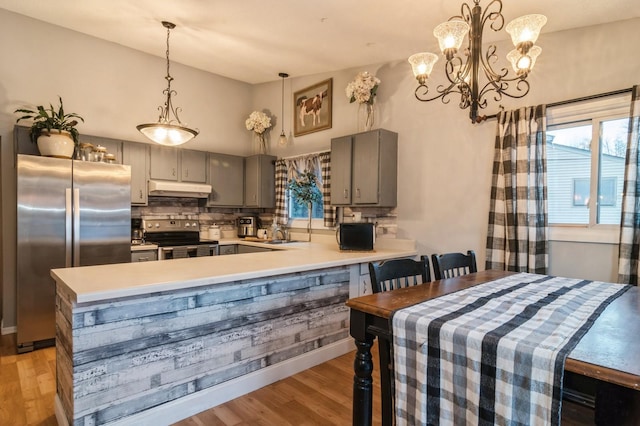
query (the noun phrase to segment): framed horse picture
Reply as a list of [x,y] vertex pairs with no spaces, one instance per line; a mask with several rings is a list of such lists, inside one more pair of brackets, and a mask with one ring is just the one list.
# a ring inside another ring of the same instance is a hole
[[293,108],[294,114],[294,136],[300,136],[314,132],[332,128],[332,79],[328,79],[298,91],[294,92],[294,104]]

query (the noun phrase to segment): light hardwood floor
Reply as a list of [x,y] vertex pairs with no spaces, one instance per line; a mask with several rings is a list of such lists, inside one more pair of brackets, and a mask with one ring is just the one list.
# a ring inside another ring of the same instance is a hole
[[[351,425],[352,384],[354,352],[352,352],[312,368],[179,422],[175,426],[230,426],[267,425],[271,426],[292,425]],[[55,348],[47,348],[20,355],[15,354],[15,334],[0,337],[0,426],[36,425],[41,426],[56,425],[53,404],[55,392]],[[593,425],[593,412],[571,403],[563,402],[562,426]],[[378,387],[374,385],[374,425],[380,425],[380,393]],[[374,360],[377,369],[377,350],[373,350]],[[374,382],[379,383],[378,375],[374,374]]]

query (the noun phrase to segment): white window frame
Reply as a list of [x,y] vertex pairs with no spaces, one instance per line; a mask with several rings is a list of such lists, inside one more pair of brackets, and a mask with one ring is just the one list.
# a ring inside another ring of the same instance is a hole
[[[592,123],[629,117],[631,99],[630,94],[623,94],[588,101],[547,108],[547,129],[553,126],[569,124],[579,122],[592,121],[591,172],[591,177],[598,176],[600,149],[599,139],[600,126]],[[590,208],[590,215],[589,224],[549,224],[549,241],[581,242],[611,244],[619,244],[620,225],[602,224],[596,224],[597,209]],[[597,185],[591,185],[590,203],[597,199]]]

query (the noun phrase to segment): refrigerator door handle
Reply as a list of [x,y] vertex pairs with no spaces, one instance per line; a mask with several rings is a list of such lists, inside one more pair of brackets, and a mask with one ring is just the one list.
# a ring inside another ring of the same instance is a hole
[[80,266],[80,203],[79,198],[80,200],[79,189],[74,187],[73,192],[73,265],[71,265],[75,267]]
[[65,267],[72,267],[72,204],[71,188],[65,188],[65,237],[64,235],[65,242]]

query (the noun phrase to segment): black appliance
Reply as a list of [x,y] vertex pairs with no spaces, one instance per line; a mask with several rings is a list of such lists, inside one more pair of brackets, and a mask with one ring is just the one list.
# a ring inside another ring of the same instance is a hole
[[143,219],[142,224],[144,231],[144,237],[146,242],[158,245],[158,260],[164,260],[188,257],[196,257],[217,255],[218,249],[218,241],[208,241],[205,243],[200,243],[200,233],[198,221],[193,219]]
[[340,250],[351,251],[371,251],[374,249],[375,239],[375,225],[372,223],[341,223],[336,232],[336,236]]

